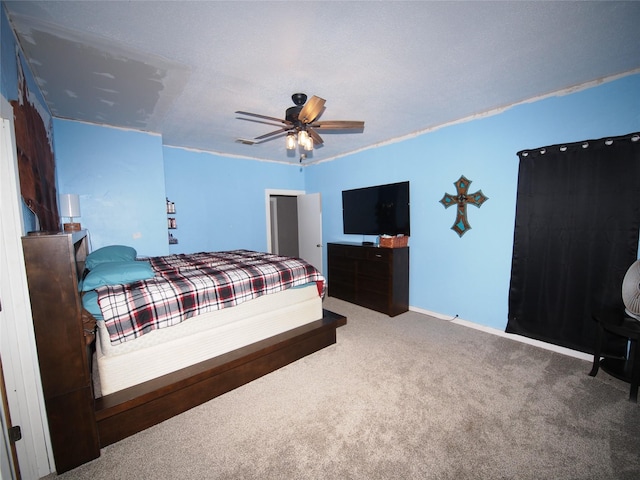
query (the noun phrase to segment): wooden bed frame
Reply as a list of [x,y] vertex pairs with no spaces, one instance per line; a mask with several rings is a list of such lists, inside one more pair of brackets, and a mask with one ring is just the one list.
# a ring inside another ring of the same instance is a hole
[[243,385],[336,342],[336,327],[346,324],[346,318],[324,309],[323,318],[314,322],[167,375],[96,399],[95,413],[101,447],[111,444]]
[[141,384],[94,399],[91,369],[91,348],[87,346],[85,329],[82,320],[82,304],[78,288],[78,277],[84,269],[84,261],[89,251],[86,231],[70,233],[51,233],[22,237],[41,375],[50,434],[57,473],[62,473],[98,457],[101,448],[116,442],[243,385],[336,342],[336,329],[346,323],[346,317],[323,309],[323,318],[297,328]]

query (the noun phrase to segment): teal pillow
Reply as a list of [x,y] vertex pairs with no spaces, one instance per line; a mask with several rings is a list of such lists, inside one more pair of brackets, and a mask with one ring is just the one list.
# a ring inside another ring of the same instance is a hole
[[89,291],[105,285],[109,285],[126,284],[141,280],[149,279],[154,277],[154,272],[150,264],[144,261],[130,261],[126,262],[115,262],[103,263],[90,270],[82,282],[81,291]]
[[98,303],[98,294],[94,289],[83,294],[82,299],[83,307],[97,320],[101,320],[103,319],[101,310]]
[[136,250],[132,247],[120,245],[113,245],[111,246],[106,246],[98,249],[87,255],[85,262],[85,268],[89,270],[93,269],[98,265],[104,263],[115,262],[132,261],[136,259],[137,254]]

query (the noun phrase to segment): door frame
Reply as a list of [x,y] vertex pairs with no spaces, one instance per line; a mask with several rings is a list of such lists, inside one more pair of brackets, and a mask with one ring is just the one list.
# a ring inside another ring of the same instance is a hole
[[17,155],[13,117],[13,108],[4,96],[0,95],[1,142],[0,147],[0,191],[2,202],[0,213],[0,242],[1,246],[0,253],[6,261],[6,268],[2,269],[0,284],[2,288],[2,321],[0,325],[0,354],[2,358],[5,388],[9,412],[13,425],[21,427],[22,439],[15,444],[19,465],[15,467],[20,471],[22,478],[41,478],[53,471],[52,453],[36,348],[21,238],[25,234],[21,207],[22,203],[19,184]]

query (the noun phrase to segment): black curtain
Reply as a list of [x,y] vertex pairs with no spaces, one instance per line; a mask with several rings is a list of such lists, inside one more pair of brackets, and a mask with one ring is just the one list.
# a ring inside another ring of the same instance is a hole
[[[593,354],[596,328],[592,313],[601,309],[624,308],[621,296],[622,280],[628,268],[637,258],[640,223],[640,134],[635,133],[624,136],[553,146],[518,152],[520,160],[507,331]],[[619,350],[608,354],[624,356],[625,342],[615,342],[608,347]]]

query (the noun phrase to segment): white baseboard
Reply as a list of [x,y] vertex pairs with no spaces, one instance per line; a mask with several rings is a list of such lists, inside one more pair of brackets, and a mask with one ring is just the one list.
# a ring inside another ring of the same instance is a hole
[[453,317],[415,307],[410,307],[410,311],[417,312],[464,326],[485,332],[531,345],[565,355],[576,358],[589,361],[593,361],[593,355],[588,354],[534,339],[518,335],[505,332],[495,328],[482,325],[466,320],[461,319],[457,315]]

